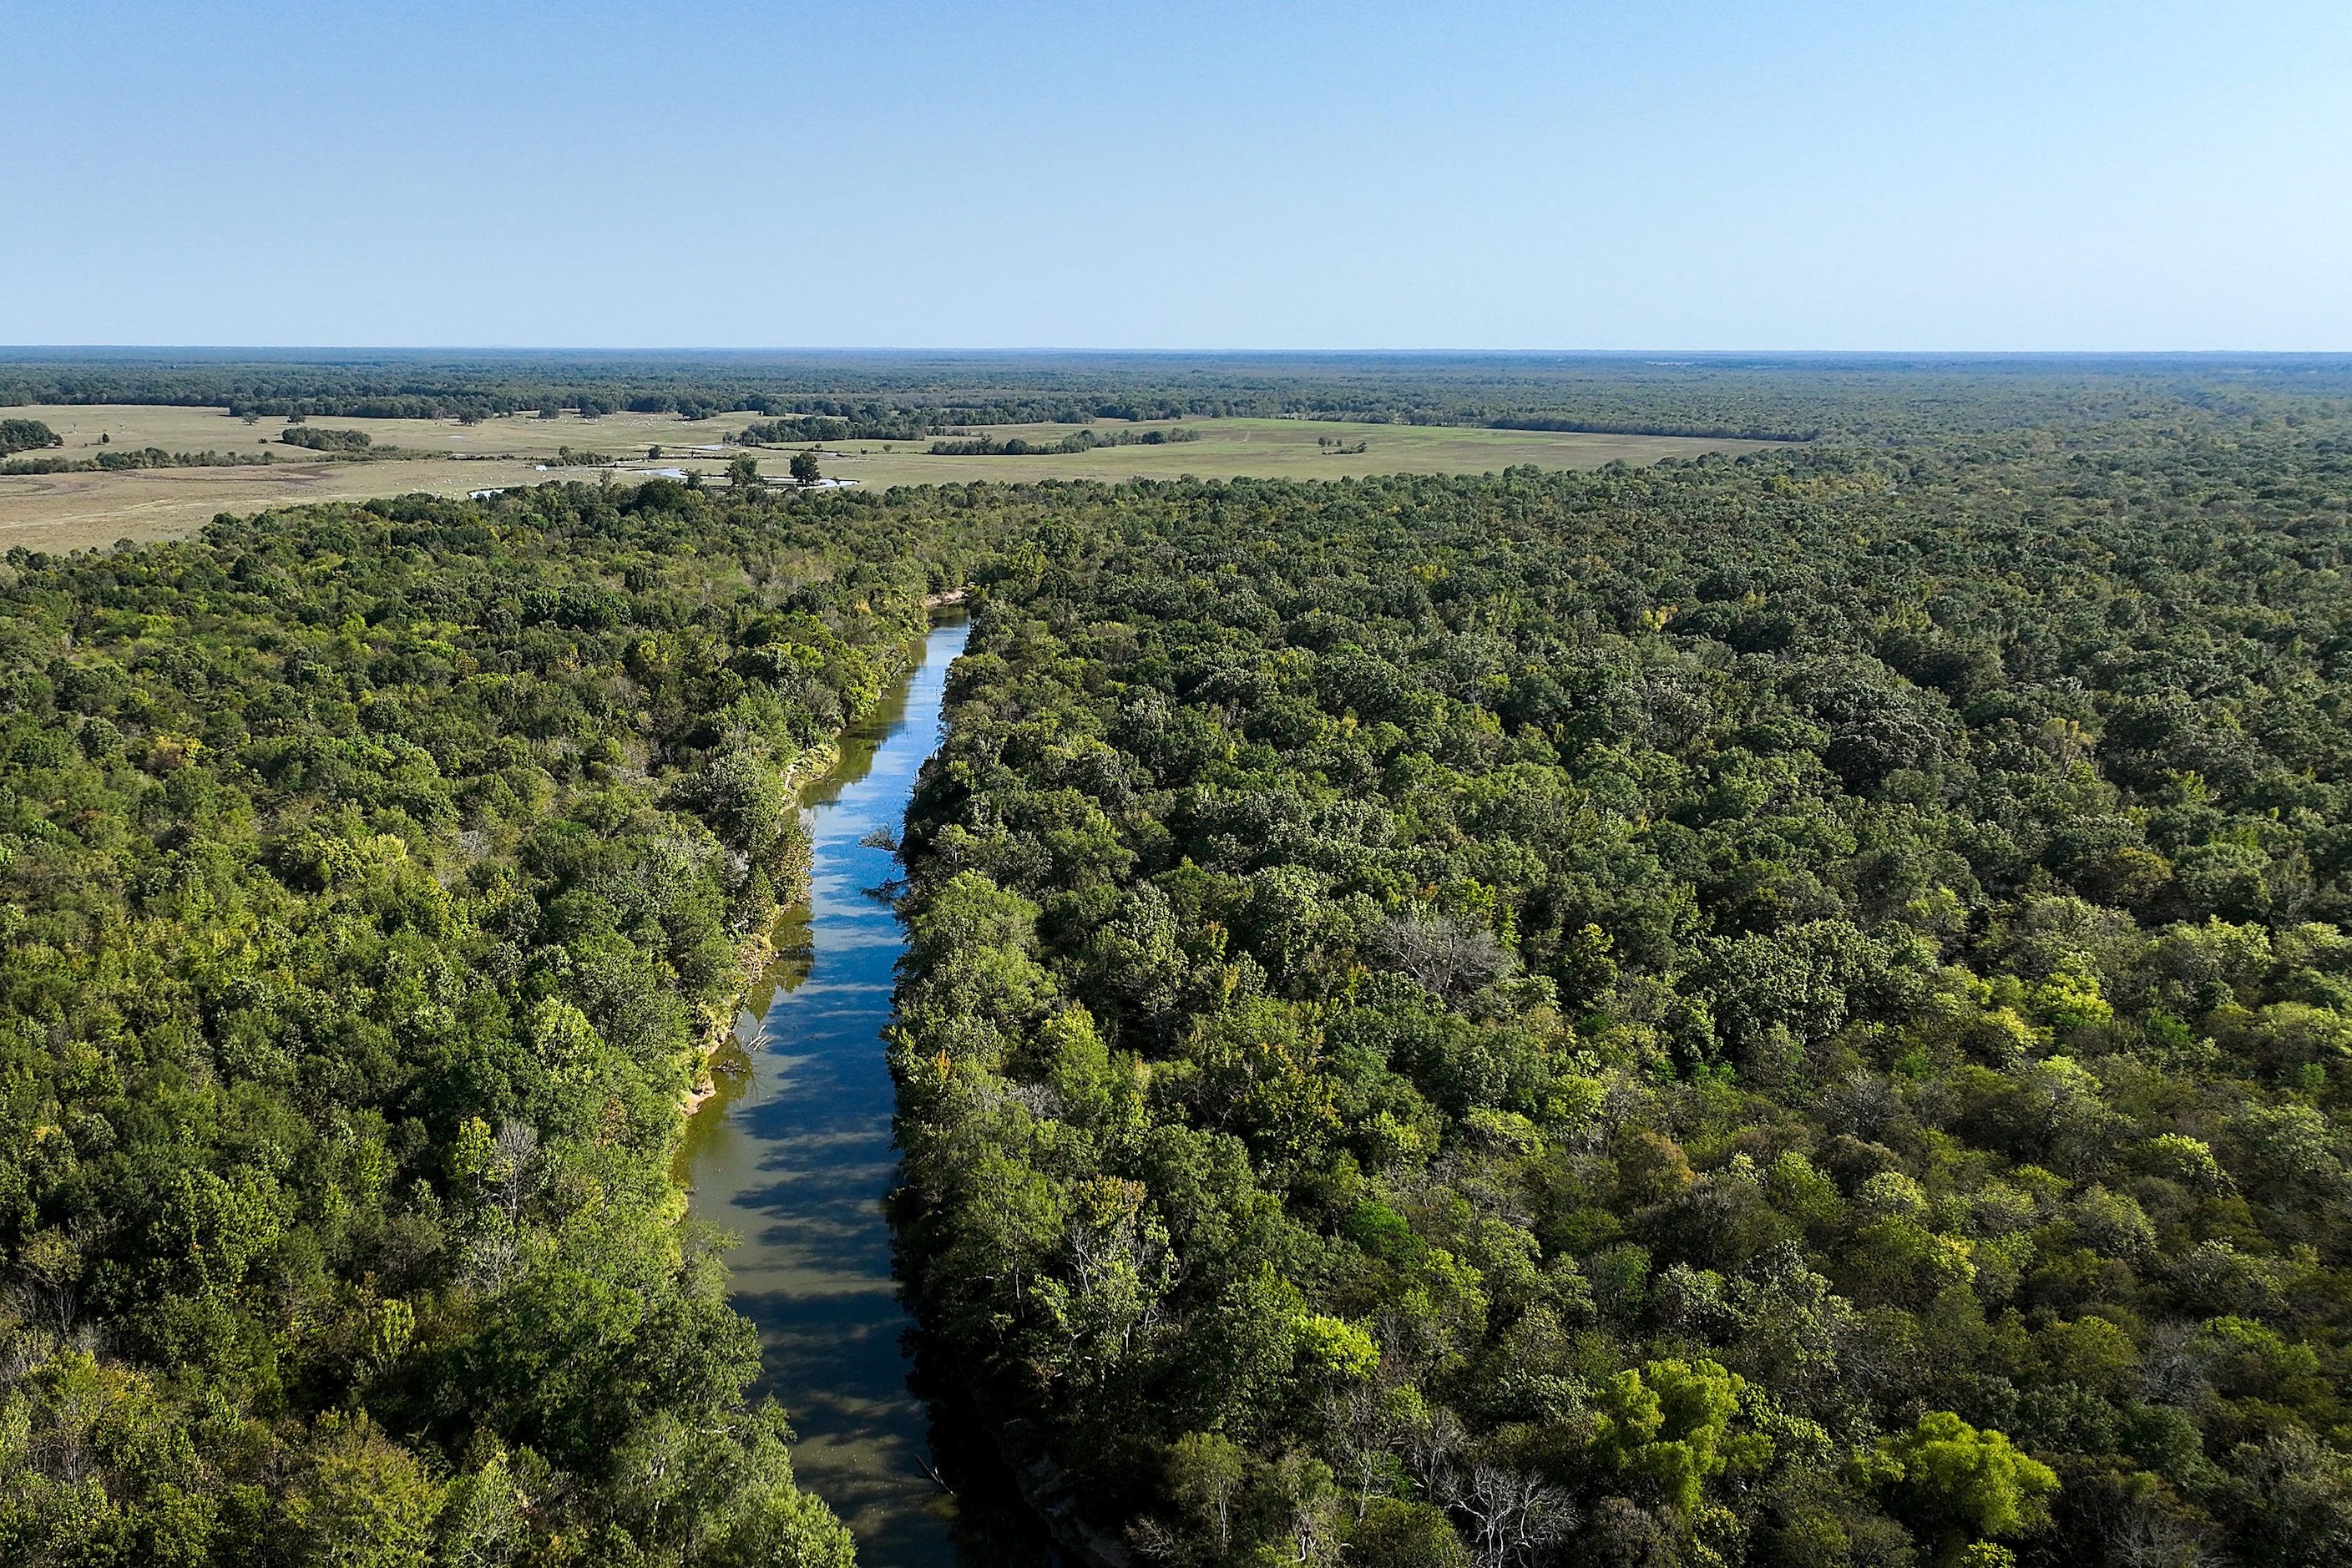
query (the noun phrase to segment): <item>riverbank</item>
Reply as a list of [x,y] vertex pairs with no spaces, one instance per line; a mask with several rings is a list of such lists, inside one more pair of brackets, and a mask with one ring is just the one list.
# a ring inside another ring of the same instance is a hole
[[[736,951],[737,973],[745,977],[745,988],[725,1007],[704,1005],[693,1082],[681,1100],[681,1110],[689,1121],[703,1104],[719,1093],[713,1064],[733,1037],[743,1005],[759,979],[776,961],[775,927],[791,907],[805,899],[809,872],[803,839],[803,854],[794,868],[796,885],[789,897],[780,897],[775,916],[763,927],[746,936]],[[839,736],[805,750],[784,771],[782,781],[787,794],[796,794],[807,782],[821,777],[839,763]]]
[[[735,1034],[744,1002],[776,960],[775,927],[793,906],[806,900],[811,869],[804,830],[794,870],[795,886],[788,895],[779,890],[776,917],[765,927],[746,936],[736,951],[737,972],[745,977],[745,987],[726,1008],[704,1005],[691,1084],[679,1101],[682,1113],[689,1121],[702,1106],[719,1093],[713,1064]],[[785,769],[781,781],[787,795],[796,796],[835,769],[842,760],[842,740],[887,704],[887,694],[831,738],[803,750]],[[900,645],[900,668],[894,670],[884,693],[898,689],[923,665],[929,633],[923,640]],[[961,605],[968,590],[961,588],[925,596],[922,603],[931,612]]]

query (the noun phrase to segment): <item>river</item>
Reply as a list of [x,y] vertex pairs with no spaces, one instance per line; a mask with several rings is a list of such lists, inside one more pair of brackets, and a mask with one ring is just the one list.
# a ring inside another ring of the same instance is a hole
[[[961,617],[930,630],[920,662],[869,718],[844,735],[839,763],[804,790],[801,801],[813,852],[811,897],[783,917],[775,963],[747,999],[731,1045],[716,1062],[718,1091],[693,1117],[681,1159],[691,1186],[690,1213],[743,1238],[730,1257],[735,1306],[759,1327],[762,1348],[761,1393],[782,1402],[799,1436],[793,1450],[798,1479],[831,1505],[856,1536],[862,1568],[942,1568],[1022,1557],[1003,1537],[1001,1505],[971,1507],[975,1488],[999,1498],[1008,1489],[952,1414],[941,1418],[909,1389],[908,1318],[898,1301],[883,1200],[898,1178],[890,1124],[895,1093],[879,1034],[890,1019],[893,969],[904,939],[881,889],[898,871],[890,852],[860,842],[877,827],[897,833],[921,765],[937,747],[946,673],[969,632]],[[963,1520],[940,1479],[942,1473],[964,1493]]]

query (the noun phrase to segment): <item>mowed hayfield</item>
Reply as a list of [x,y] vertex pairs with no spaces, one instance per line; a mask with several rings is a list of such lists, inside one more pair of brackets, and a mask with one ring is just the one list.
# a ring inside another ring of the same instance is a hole
[[[598,477],[593,469],[562,465],[563,447],[620,459],[615,483],[653,466],[719,474],[738,450],[723,443],[761,416],[740,412],[691,422],[674,415],[509,416],[467,426],[457,421],[315,417],[317,427],[364,430],[375,443],[425,456],[369,462],[327,462],[276,440],[285,423],[274,417],[249,424],[215,408],[97,405],[7,407],[0,415],[41,420],[65,438],[64,448],[24,456],[89,457],[108,447],[274,454],[273,465],[0,477],[0,546],[59,551],[189,534],[222,511],[243,514],[295,504],[417,492],[460,496],[469,490]],[[1530,463],[1544,468],[1592,468],[1616,459],[1638,465],[1711,451],[1746,452],[1766,442],[1266,419],[1185,420],[1198,440],[1105,447],[1072,454],[978,457],[930,456],[927,442],[844,441],[820,449],[824,473],[870,487],[967,481],[1198,477],[1330,478],[1381,473],[1482,472]],[[1050,445],[1081,426],[988,426],[988,437]],[[789,449],[752,449],[765,471],[782,474]],[[1130,426],[1105,421],[1095,433],[1177,427],[1170,422]],[[645,460],[655,446],[664,450],[658,465]]]

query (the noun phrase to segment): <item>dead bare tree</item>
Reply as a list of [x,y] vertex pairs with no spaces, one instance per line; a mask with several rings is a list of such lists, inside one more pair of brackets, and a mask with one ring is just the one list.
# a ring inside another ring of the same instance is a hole
[[1537,1561],[1544,1549],[1573,1530],[1578,1517],[1568,1493],[1528,1474],[1501,1466],[1475,1465],[1445,1501],[1472,1523],[1471,1550],[1474,1568],[1517,1568]]
[[1376,954],[1436,996],[1448,999],[1473,992],[1501,975],[1510,963],[1507,952],[1492,932],[1444,914],[1411,914],[1392,920],[1376,941]]
[[1371,1498],[1383,1490],[1384,1472],[1407,1435],[1391,1412],[1389,1386],[1382,1381],[1351,1381],[1325,1399],[1324,1418],[1337,1439],[1341,1477],[1355,1494],[1354,1513],[1359,1522],[1365,1517]]
[[499,1205],[510,1221],[518,1217],[522,1204],[536,1185],[540,1138],[535,1128],[527,1123],[510,1120],[503,1122],[494,1142],[493,1173]]

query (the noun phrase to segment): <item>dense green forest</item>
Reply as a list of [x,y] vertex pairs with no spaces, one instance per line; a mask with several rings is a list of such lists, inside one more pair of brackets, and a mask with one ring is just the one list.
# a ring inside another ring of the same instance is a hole
[[553,352],[465,354],[429,351],[16,351],[0,354],[0,404],[134,403],[223,406],[240,416],[481,418],[525,411],[674,412],[693,418],[747,409],[781,422],[763,440],[924,439],[950,426],[1246,416],[1790,439],[1936,440],[1957,431],[2240,418],[2276,405],[2298,419],[2352,404],[2352,361],[2341,355],[2013,356],[1272,353],[1243,354],[751,353],[682,354]]
[[560,485],[478,506],[416,499],[218,521],[195,541],[54,559],[12,551],[0,583],[0,1560],[13,1564],[846,1563],[848,1535],[793,1483],[782,1413],[740,1398],[759,1363],[752,1327],[729,1309],[717,1247],[689,1226],[669,1170],[687,1093],[804,854],[784,780],[902,669],[944,562],[881,507],[850,501],[786,511],[658,480],[623,492]]
[[2076,425],[1888,449],[1848,445],[1633,471],[1040,490],[1033,532],[993,563],[903,845],[911,944],[899,994],[904,1270],[921,1317],[992,1405],[1039,1432],[1082,1511],[1145,1560],[1391,1564],[2322,1564],[2352,1559],[2352,993],[2351,429],[2322,405],[2307,417]]
[[[1328,371],[1356,412],[1535,419],[1582,399],[1605,417],[1816,433],[1806,445],[1652,468],[1338,481],[928,486],[876,495],[555,484],[467,504],[419,498],[220,520],[196,540],[0,566],[0,1560],[40,1563],[845,1563],[847,1535],[791,1478],[783,1411],[744,1401],[758,1350],[672,1177],[684,1095],[803,863],[787,783],[902,669],[929,593],[971,584],[975,630],[901,845],[900,1266],[932,1352],[1097,1533],[1141,1562],[1804,1568],[2328,1563],[2352,1558],[2352,436],[2340,362],[1939,364],[1566,362],[1540,398],[1502,355],[1412,383],[1406,359]],[[975,361],[762,369],[777,418],[896,417],[986,392],[1026,411],[1166,395],[1310,399],[1305,370]],[[181,368],[76,362],[79,388],[333,402],[444,374],[425,359],[325,367],[195,358]],[[722,379],[631,363],[472,367],[467,397],[528,374],[639,396],[735,397]]]

